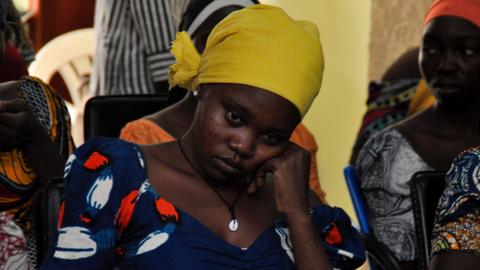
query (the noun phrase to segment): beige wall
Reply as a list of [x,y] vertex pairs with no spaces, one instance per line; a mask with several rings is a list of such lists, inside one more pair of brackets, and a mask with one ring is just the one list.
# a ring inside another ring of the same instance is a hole
[[342,170],[347,163],[352,145],[364,110],[368,72],[368,52],[371,10],[371,0],[266,0],[262,3],[271,3],[283,7],[293,18],[311,20],[319,26],[326,62],[324,80],[320,94],[304,121],[308,127],[315,135],[319,148],[317,156],[319,172],[322,185],[326,191],[329,203],[342,207],[354,217],[350,201],[343,177]]
[[379,79],[388,66],[404,52],[409,48],[419,45],[421,36],[422,26],[423,19],[432,1],[433,0],[372,0],[372,26],[370,52],[370,64],[369,79]]

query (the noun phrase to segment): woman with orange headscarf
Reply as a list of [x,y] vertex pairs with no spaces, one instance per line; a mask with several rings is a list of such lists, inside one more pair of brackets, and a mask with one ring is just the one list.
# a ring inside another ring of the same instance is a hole
[[417,245],[410,197],[409,180],[416,171],[432,170],[447,171],[454,157],[467,148],[480,145],[480,63],[480,0],[436,0],[426,16],[423,36],[420,51],[419,64],[422,75],[437,101],[434,106],[376,134],[364,146],[357,159],[357,164],[362,188],[366,198],[372,227],[377,238],[388,246],[404,264],[406,269],[415,268],[416,250]]

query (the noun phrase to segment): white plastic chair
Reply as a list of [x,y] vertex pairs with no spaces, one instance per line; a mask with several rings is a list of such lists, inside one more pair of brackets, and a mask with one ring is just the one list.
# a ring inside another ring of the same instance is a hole
[[[94,32],[93,28],[85,28],[68,32],[57,37],[50,41],[42,47],[36,55],[35,60],[30,65],[28,70],[30,75],[41,79],[48,84],[56,72],[60,74],[68,90],[72,103],[66,102],[71,117],[73,130],[77,125],[76,120],[82,118],[77,114],[83,114],[85,95],[88,95],[88,91],[81,91],[81,87],[84,82],[84,78],[90,74],[92,63],[92,57],[94,46]],[[74,134],[74,137],[82,137]],[[78,130],[83,130],[80,126]],[[78,143],[82,142],[74,140]]]

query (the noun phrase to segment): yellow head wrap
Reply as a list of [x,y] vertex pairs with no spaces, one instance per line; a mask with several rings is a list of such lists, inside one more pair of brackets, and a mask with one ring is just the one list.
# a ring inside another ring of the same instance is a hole
[[178,86],[191,90],[196,89],[199,84],[210,83],[233,83],[244,84],[264,89],[274,93],[292,102],[297,108],[303,118],[321,87],[324,65],[322,50],[317,27],[313,23],[305,21],[296,21],[289,17],[281,8],[265,5],[254,5],[232,13],[219,23],[212,31],[208,38],[204,53],[200,56],[196,50],[190,38],[186,32],[179,32],[171,50],[176,59],[176,63],[171,66],[169,83],[171,87]]

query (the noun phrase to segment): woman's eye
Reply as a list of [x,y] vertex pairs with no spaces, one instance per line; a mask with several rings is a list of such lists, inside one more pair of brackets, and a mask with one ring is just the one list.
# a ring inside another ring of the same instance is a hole
[[475,54],[475,51],[472,49],[467,48],[463,49],[463,55],[466,56],[471,56]]
[[436,54],[438,52],[436,48],[434,47],[425,46],[424,48],[423,46],[423,52],[431,55]]
[[229,122],[237,126],[241,125],[242,123],[242,121],[238,113],[231,111],[227,111],[227,118]]
[[268,145],[276,145],[280,140],[279,136],[278,136],[274,134],[265,134],[264,137],[265,141],[267,144]]

